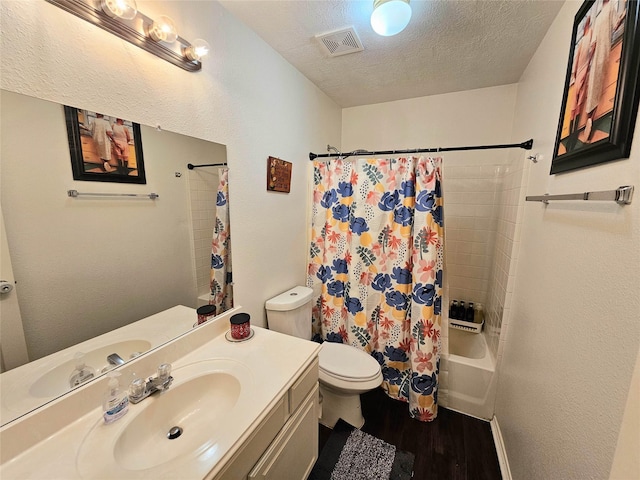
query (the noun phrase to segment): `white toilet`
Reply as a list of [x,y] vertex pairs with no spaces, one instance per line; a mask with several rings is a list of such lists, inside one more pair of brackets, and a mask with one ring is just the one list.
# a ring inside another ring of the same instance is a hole
[[[359,395],[378,387],[383,382],[380,366],[374,358],[360,349],[340,343],[324,342],[319,355],[319,378],[322,412],[320,423],[332,429],[339,418],[358,428],[364,424]],[[308,287],[298,286],[271,299],[266,302],[268,325],[270,330],[310,340],[312,334],[311,315],[312,290]]]

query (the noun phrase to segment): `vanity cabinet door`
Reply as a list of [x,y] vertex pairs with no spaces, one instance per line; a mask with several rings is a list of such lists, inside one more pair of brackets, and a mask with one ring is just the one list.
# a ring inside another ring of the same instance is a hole
[[319,368],[319,360],[316,358],[315,360],[305,371],[289,390],[288,394],[289,408],[289,415],[293,414],[306,399],[313,388],[318,384]]
[[253,480],[303,480],[307,478],[318,456],[318,383],[280,433],[249,474],[248,479]]
[[285,424],[288,416],[287,403],[283,397],[272,410],[264,421],[256,430],[241,448],[233,457],[228,464],[215,478],[215,480],[233,480],[246,479],[252,465],[259,461],[265,451],[272,443]]

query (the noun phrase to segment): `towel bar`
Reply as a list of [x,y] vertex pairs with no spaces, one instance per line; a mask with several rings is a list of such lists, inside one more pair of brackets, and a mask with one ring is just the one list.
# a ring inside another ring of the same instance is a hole
[[68,190],[67,193],[69,197],[76,198],[80,196],[96,196],[119,197],[146,197],[150,199],[154,200],[160,196],[156,193],[142,194],[115,193],[83,193],[76,190]]
[[627,205],[631,204],[634,188],[634,186],[622,186],[615,190],[579,193],[573,194],[565,194],[551,195],[547,194],[540,196],[528,196],[524,199],[527,201],[535,201],[542,202],[546,204],[551,200],[579,200],[590,201],[594,200],[601,201],[614,201],[620,205]]

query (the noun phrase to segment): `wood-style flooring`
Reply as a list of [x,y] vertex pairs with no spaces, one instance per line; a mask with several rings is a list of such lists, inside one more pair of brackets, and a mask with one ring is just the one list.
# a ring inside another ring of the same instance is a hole
[[[407,404],[389,398],[381,388],[361,395],[362,408],[366,423],[361,430],[396,446],[396,448],[414,453],[415,457],[413,480],[501,480],[501,476],[490,423],[439,407],[438,416],[433,422],[420,422],[409,417]],[[332,431],[320,424],[319,438],[320,451]]]

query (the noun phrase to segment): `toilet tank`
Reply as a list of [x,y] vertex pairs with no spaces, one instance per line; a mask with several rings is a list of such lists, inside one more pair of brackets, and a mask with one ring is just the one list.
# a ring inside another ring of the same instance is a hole
[[277,332],[309,340],[312,333],[311,312],[312,306],[311,302],[312,294],[312,289],[304,286],[297,286],[267,301],[265,305],[267,313],[268,328]]

